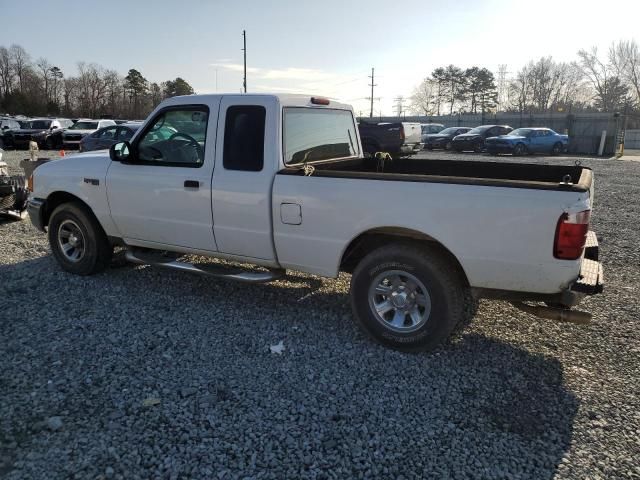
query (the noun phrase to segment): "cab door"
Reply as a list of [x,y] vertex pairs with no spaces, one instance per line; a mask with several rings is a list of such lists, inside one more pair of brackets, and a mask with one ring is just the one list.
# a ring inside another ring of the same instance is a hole
[[215,237],[220,252],[239,256],[270,260],[275,260],[275,251],[273,241],[271,208],[273,179],[278,163],[276,142],[279,137],[278,101],[273,97],[249,96],[223,96],[220,108],[216,149],[216,166],[212,181],[212,203]]
[[208,104],[166,106],[156,113],[132,143],[129,158],[124,162],[112,161],[107,174],[107,192],[112,218],[127,244],[152,247],[175,246],[206,251],[217,251],[213,231],[211,205],[211,178],[215,159],[216,121],[219,98],[215,98]]

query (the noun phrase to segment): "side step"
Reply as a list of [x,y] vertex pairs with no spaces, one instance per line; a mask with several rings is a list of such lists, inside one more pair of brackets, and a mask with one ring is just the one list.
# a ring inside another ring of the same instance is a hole
[[285,269],[273,269],[263,272],[252,272],[239,269],[230,269],[215,265],[201,265],[197,266],[190,263],[177,261],[173,256],[163,256],[156,252],[129,248],[126,252],[125,256],[128,262],[167,268],[195,273],[226,279],[250,283],[263,283],[272,281],[283,277],[285,273]]

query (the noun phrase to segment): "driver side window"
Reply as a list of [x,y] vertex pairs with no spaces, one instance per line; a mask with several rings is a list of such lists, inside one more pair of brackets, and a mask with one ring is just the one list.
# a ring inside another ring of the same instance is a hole
[[204,161],[205,144],[208,119],[208,109],[204,106],[172,109],[160,113],[153,121],[151,125],[142,136],[137,146],[139,162],[145,164],[191,167],[201,167]]

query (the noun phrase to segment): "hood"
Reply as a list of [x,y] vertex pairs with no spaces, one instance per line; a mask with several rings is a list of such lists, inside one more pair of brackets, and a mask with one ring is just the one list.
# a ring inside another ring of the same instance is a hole
[[508,135],[502,135],[494,137],[491,137],[487,140],[491,139],[512,140],[514,141],[519,140],[526,140],[527,138],[528,137],[517,135],[512,135],[506,134]]
[[425,138],[432,140],[437,139],[448,138],[449,138],[453,135],[435,133],[437,134],[427,134],[426,133]]
[[23,134],[35,134],[46,133],[50,130],[44,129],[15,129],[17,130],[12,130],[12,133]]
[[464,140],[468,140],[480,137],[483,135],[479,134],[475,134],[466,133],[458,135],[454,138]]
[[77,134],[86,135],[92,133],[96,131],[95,129],[84,130],[76,129],[68,129],[64,131],[64,134]]

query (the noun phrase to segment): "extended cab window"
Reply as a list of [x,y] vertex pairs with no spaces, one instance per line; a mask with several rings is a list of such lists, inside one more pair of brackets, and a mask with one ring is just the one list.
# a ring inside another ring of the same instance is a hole
[[264,164],[264,141],[266,109],[260,106],[241,105],[243,106],[232,106],[227,109],[225,124],[224,138],[223,167],[228,170],[255,171],[261,171]]
[[295,107],[286,107],[284,111],[284,159],[286,164],[291,165],[324,160],[352,157],[359,155],[359,150],[354,121],[351,111],[343,110]]
[[151,127],[144,133],[138,144],[138,160],[142,163],[152,163],[157,165],[199,167],[204,163],[205,142],[208,116],[208,110],[204,107],[192,108],[174,109],[163,112],[153,120]]

